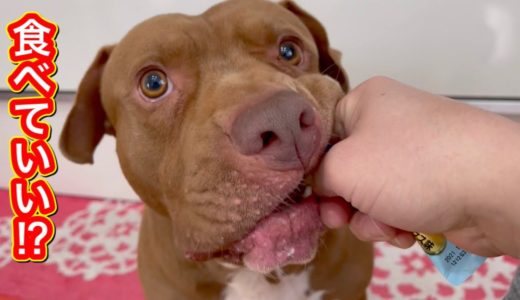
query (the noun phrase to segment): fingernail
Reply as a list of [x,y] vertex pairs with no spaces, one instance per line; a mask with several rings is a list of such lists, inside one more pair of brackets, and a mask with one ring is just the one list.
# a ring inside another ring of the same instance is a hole
[[373,227],[377,229],[377,232],[372,233],[374,234],[373,237],[370,237],[374,240],[383,241],[388,240],[389,237],[387,233],[385,233],[385,232],[381,226],[381,224],[373,219],[369,217],[370,222],[372,223]]
[[411,241],[411,238],[405,234],[398,234],[388,242],[391,243],[391,244],[400,248],[409,248],[412,244],[413,246],[413,241]]
[[344,219],[340,213],[338,211],[329,209],[323,209],[321,212],[321,217],[322,221],[328,228],[335,229],[339,228],[345,225],[346,223]]

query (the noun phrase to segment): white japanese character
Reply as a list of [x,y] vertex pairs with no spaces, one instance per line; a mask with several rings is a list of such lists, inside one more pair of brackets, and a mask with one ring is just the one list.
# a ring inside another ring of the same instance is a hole
[[16,51],[16,55],[26,55],[30,54],[34,51],[40,54],[45,56],[49,56],[50,51],[43,49],[49,44],[44,41],[44,35],[49,33],[51,30],[47,27],[43,26],[34,19],[28,19],[25,23],[18,27],[14,29],[14,33],[20,33],[20,49]]

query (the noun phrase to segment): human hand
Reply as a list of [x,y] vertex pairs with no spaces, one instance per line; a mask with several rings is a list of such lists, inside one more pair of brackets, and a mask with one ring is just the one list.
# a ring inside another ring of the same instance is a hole
[[[344,139],[338,143],[326,154],[316,175],[314,190],[321,196],[341,196],[346,202],[337,197],[323,200],[321,206],[322,220],[330,227],[338,227],[348,222],[353,233],[363,240],[376,241],[388,241],[400,247],[408,247],[414,242],[410,232],[441,233],[457,245],[476,254],[491,256],[507,253],[517,256],[520,243],[511,241],[510,231],[514,228],[520,229],[516,216],[520,211],[516,199],[520,192],[518,183],[520,179],[520,126],[509,120],[450,99],[421,91],[387,78],[373,78],[357,87],[339,102],[336,111],[336,131]],[[512,205],[517,208],[516,213],[506,217]]]

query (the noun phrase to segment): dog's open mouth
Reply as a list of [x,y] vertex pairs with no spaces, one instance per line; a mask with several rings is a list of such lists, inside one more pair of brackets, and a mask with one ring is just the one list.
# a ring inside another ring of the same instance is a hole
[[234,263],[242,263],[250,269],[263,273],[267,273],[279,267],[291,264],[303,264],[312,260],[318,247],[320,237],[325,228],[320,219],[317,198],[312,192],[310,188],[300,184],[286,199],[283,204],[277,207],[274,211],[258,222],[254,229],[240,240],[232,244],[225,250],[207,254],[188,253],[187,257],[193,260],[201,261],[213,258],[221,258]]

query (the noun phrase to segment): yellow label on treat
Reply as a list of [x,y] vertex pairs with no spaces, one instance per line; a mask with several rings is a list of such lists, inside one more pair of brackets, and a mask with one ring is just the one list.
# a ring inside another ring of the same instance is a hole
[[425,252],[430,255],[436,255],[441,253],[445,249],[446,245],[446,239],[443,235],[439,234],[432,234],[420,233],[414,232],[413,234],[415,239]]

